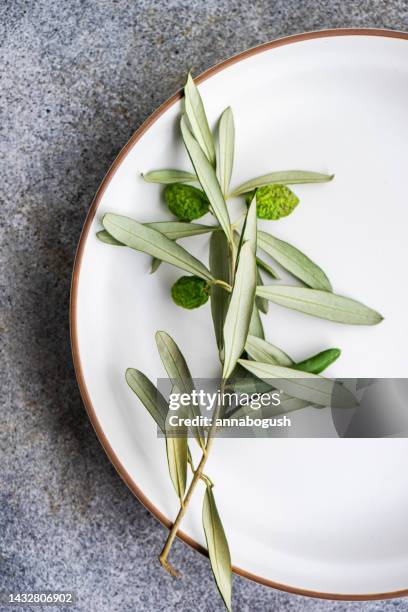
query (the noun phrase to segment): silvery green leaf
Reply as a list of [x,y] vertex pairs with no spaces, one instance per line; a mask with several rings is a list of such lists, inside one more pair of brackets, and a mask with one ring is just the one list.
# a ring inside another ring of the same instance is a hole
[[270,277],[274,279],[279,280],[280,278],[279,274],[267,263],[257,256],[256,258],[257,266],[262,270],[267,273]]
[[105,230],[101,230],[96,233],[97,238],[102,242],[112,245],[117,246],[124,246],[122,243],[117,240],[112,236]]
[[278,406],[269,405],[257,410],[252,407],[252,404],[242,406],[232,413],[230,417],[237,418],[244,418],[248,415],[257,418],[271,418],[275,417],[305,408],[310,406],[310,402],[283,394],[280,396],[281,402]]
[[[194,389],[194,383],[185,359],[179,348],[171,336],[163,331],[158,331],[155,336],[158,350],[163,364],[169,378],[172,382],[173,386],[177,387],[179,393],[185,393],[190,395]],[[205,435],[201,426],[193,428],[193,432],[200,446],[204,448]],[[192,417],[201,415],[197,407],[192,403],[189,407]]]
[[160,259],[153,257],[151,261],[151,263],[150,274],[151,274],[155,273],[160,266],[162,262]]
[[311,288],[327,291],[332,291],[332,287],[329,280],[323,270],[312,261],[298,249],[286,242],[278,239],[263,231],[258,231],[258,246],[265,252],[274,259],[284,268]]
[[175,169],[165,169],[161,170],[151,171],[141,175],[146,182],[163,184],[182,183],[193,182],[197,181],[196,175],[189,172],[179,170]]
[[218,168],[221,190],[226,200],[228,195],[233,166],[234,158],[235,134],[233,115],[231,108],[229,107],[224,110],[221,116],[219,123],[219,151]]
[[175,384],[181,393],[186,393],[190,394],[194,389],[194,383],[185,359],[177,345],[171,336],[164,331],[157,331],[155,335],[158,350],[164,367],[170,380]]
[[[207,233],[220,230],[220,226],[210,226],[197,223],[174,221],[163,221],[161,222],[144,223],[143,225],[160,232],[170,239],[175,240],[183,238]],[[123,244],[111,236],[105,229],[96,233],[99,240],[106,243],[118,246],[124,246]]]
[[231,244],[232,242],[232,233],[228,211],[226,205],[214,168],[209,161],[188,128],[184,115],[181,117],[181,129],[184,142],[194,168],[202,188],[206,195],[210,203],[213,212]]
[[357,406],[357,401],[353,394],[344,387],[338,383],[329,379],[309,373],[306,374],[297,370],[268,363],[262,363],[248,360],[240,359],[239,363],[260,379],[270,383],[271,380],[278,380],[277,387],[286,394],[293,397],[304,400],[313,404],[343,408],[350,408]]
[[166,424],[166,420],[168,412],[168,405],[165,399],[149,379],[141,372],[132,368],[128,368],[125,375],[126,381],[129,386],[138,397],[148,411],[156,422],[161,431],[165,434]]
[[272,389],[271,385],[265,383],[245,369],[241,365],[237,364],[225,387],[225,392],[231,392],[244,393],[249,395],[255,393],[267,393]]
[[[210,239],[209,258],[209,265],[212,275],[216,278],[230,284],[229,247],[227,239],[223,232],[213,232]],[[230,294],[222,288],[214,284],[211,289],[211,309],[216,340],[221,360],[223,360],[223,331],[225,320],[230,298]]]
[[199,235],[220,230],[219,226],[212,226],[189,222],[171,221],[165,221],[163,222],[155,222],[142,224],[145,226],[159,231],[167,237],[173,240],[176,240],[192,236]]
[[260,176],[245,182],[240,185],[231,193],[231,198],[249,192],[254,189],[260,187],[270,184],[282,184],[286,185],[295,184],[318,183],[327,182],[333,179],[334,175],[329,175],[313,172],[297,170],[286,171],[274,172]]
[[166,447],[168,464],[170,476],[175,490],[181,502],[185,493],[187,478],[188,451],[187,428],[179,426],[175,432],[172,431],[167,419],[166,424]]
[[242,247],[244,243],[249,242],[254,256],[256,255],[257,239],[257,227],[256,204],[255,197],[248,208],[241,233],[240,235],[235,229],[232,236],[237,250],[236,267],[238,266],[240,253]]
[[[268,309],[268,301],[261,297],[257,296],[255,300],[256,307],[262,312],[267,315]],[[258,265],[256,269],[257,279],[257,285],[259,286],[263,285],[263,281],[259,271]],[[258,334],[253,334],[256,335]]]
[[282,350],[266,341],[252,335],[248,335],[245,347],[246,352],[256,361],[289,367],[294,364],[293,360]]
[[225,355],[223,371],[223,378],[226,379],[230,376],[244,348],[250,324],[253,309],[256,285],[256,271],[255,258],[250,243],[246,242],[241,249],[234,285],[224,326],[224,347]]
[[257,241],[257,221],[256,200],[254,197],[252,201],[248,208],[244,224],[242,231],[242,244],[249,242],[251,246],[254,256],[256,255]]
[[186,114],[192,129],[193,134],[201,149],[213,167],[215,164],[215,150],[213,138],[208,122],[202,100],[194,81],[189,72],[184,89],[185,101],[185,108]]
[[254,302],[250,323],[248,333],[256,337],[264,339],[264,331],[262,323],[258,309]]
[[210,562],[216,583],[228,611],[231,612],[232,573],[230,551],[221,520],[216,505],[214,496],[211,487],[207,486],[204,498],[202,517],[203,525],[206,539]]
[[133,249],[144,252],[150,255],[200,277],[211,283],[214,279],[208,269],[197,259],[182,247],[156,230],[145,226],[127,217],[109,213],[104,215],[102,223],[105,229],[118,241]]
[[380,323],[383,317],[377,312],[357,301],[325,291],[321,291],[307,288],[279,285],[267,286],[257,287],[257,294],[279,305],[314,316],[333,321],[347,324],[364,325],[372,325]]

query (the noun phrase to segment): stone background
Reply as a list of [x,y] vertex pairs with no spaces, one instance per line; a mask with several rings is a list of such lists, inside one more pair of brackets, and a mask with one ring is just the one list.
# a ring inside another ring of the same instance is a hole
[[[68,328],[70,276],[78,237],[90,202],[110,163],[134,131],[155,108],[181,86],[189,66],[197,73],[237,52],[270,39],[302,31],[332,27],[383,27],[408,30],[408,4],[406,0],[368,1],[223,0],[219,1],[153,0],[1,0],[0,5],[1,81],[1,246],[1,353],[0,590],[76,590],[78,597],[75,611],[222,611],[206,559],[178,541],[173,549],[174,560],[185,576],[182,582],[171,579],[159,566],[156,556],[166,532],[129,492],[106,457],[91,428],[80,399],[71,362]],[[366,603],[324,602],[281,593],[235,577],[234,596],[236,611],[408,610],[408,600]]]

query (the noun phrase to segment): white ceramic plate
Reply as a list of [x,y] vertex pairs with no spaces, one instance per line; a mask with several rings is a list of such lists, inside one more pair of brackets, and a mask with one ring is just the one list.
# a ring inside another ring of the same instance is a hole
[[[408,47],[407,35],[376,31],[338,31],[297,36],[260,47],[231,60],[203,75],[200,87],[212,124],[227,105],[233,108],[236,125],[236,160],[233,183],[273,170],[300,168],[337,174],[333,183],[295,187],[302,201],[293,215],[273,225],[275,235],[289,240],[323,265],[338,293],[353,296],[383,312],[386,321],[373,328],[341,326],[272,306],[264,320],[267,338],[299,358],[329,346],[341,346],[344,355],[329,371],[333,376],[407,377],[407,271]],[[408,587],[408,439],[343,439],[217,440],[207,470],[216,483],[215,495],[229,538],[233,561],[242,573],[265,583],[315,595],[359,598],[397,594]],[[180,310],[169,300],[169,286],[181,273],[164,264],[154,276],[148,274],[149,258],[142,254],[101,244],[95,237],[104,213],[110,211],[146,221],[168,218],[157,186],[144,183],[139,172],[166,167],[190,168],[178,135],[179,97],[173,97],[138,131],[111,168],[91,209],[81,240],[74,275],[71,315],[74,359],[81,389],[89,414],[106,450],[128,484],[160,519],[170,521],[177,512],[177,502],[168,474],[163,442],[157,438],[154,423],[124,382],[124,371],[129,365],[142,370],[153,380],[163,375],[154,340],[154,331],[162,328],[175,337],[197,378],[217,375],[217,360],[209,307],[190,312]],[[183,524],[185,535],[196,543],[204,545],[201,523],[202,494],[198,492]],[[182,243],[202,258],[206,252],[208,237],[187,240]]]

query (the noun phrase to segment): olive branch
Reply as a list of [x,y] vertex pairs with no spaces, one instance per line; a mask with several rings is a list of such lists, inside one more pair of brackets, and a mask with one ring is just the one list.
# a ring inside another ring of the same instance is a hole
[[[279,407],[274,414],[299,410],[308,406],[325,407],[336,383],[319,375],[341,355],[338,348],[328,349],[297,363],[281,349],[266,341],[260,313],[267,314],[269,302],[304,313],[337,322],[358,325],[375,325],[383,319],[380,314],[357,301],[335,294],[327,276],[321,268],[296,247],[258,228],[257,219],[277,220],[292,213],[300,201],[287,185],[329,182],[333,175],[297,170],[273,172],[251,179],[230,190],[234,159],[235,139],[234,121],[231,107],[223,110],[214,135],[210,128],[199,91],[189,73],[184,90],[184,109],[180,123],[181,135],[194,172],[174,169],[155,170],[142,175],[145,181],[165,185],[164,196],[170,211],[178,220],[142,224],[131,218],[109,213],[102,218],[103,229],[96,234],[100,241],[112,245],[129,247],[152,256],[152,273],[164,261],[188,273],[177,280],[171,289],[172,298],[177,305],[189,309],[196,308],[211,300],[211,310],[221,367],[220,396],[227,389],[273,391],[271,380],[278,379],[284,394]],[[129,368],[126,372],[126,381],[152,416],[165,437],[170,478],[180,501],[180,507],[159,558],[164,568],[176,577],[178,573],[168,560],[170,549],[199,481],[205,485],[202,518],[211,566],[217,586],[227,609],[231,611],[232,574],[229,547],[215,501],[212,481],[204,471],[217,431],[217,420],[223,409],[221,402],[215,407],[210,428],[205,431],[199,424],[191,429],[202,457],[195,467],[190,450],[187,426],[175,435],[169,425],[169,402],[140,370]],[[175,341],[163,330],[156,333],[157,348],[167,374],[178,393],[192,393],[194,382],[185,359]],[[208,267],[181,246],[178,239],[210,233]],[[227,200],[242,196],[247,208],[238,220],[231,222]],[[280,284],[279,274],[265,257],[271,259],[301,282],[302,286]],[[216,223],[208,225],[194,222],[208,213],[212,215]],[[247,414],[252,406],[237,406],[236,416]],[[353,399],[345,387],[340,387],[341,393]],[[264,286],[262,273],[273,283]]]

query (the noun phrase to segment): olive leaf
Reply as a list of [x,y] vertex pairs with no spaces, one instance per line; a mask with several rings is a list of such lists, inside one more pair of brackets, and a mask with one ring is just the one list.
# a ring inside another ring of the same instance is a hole
[[[194,223],[173,221],[155,222],[142,224],[145,226],[159,231],[170,239],[174,240],[220,230],[220,226],[211,226]],[[118,241],[105,230],[100,230],[96,235],[98,239],[107,244],[118,246],[126,246]],[[150,272],[152,274],[156,272],[162,262],[160,259],[153,257],[152,260]]]
[[[276,406],[271,405],[265,406],[260,409],[253,408],[251,403],[248,405],[242,405],[229,416],[235,418],[244,418],[248,416],[260,418],[272,418],[295,411],[303,409],[310,406],[310,402],[282,394],[280,397],[280,404]],[[276,390],[271,388],[272,392]]]
[[228,195],[233,166],[234,158],[235,134],[233,115],[231,108],[229,107],[224,110],[221,116],[218,129],[219,135],[219,149],[218,168],[221,190],[226,200]]
[[187,126],[184,114],[181,119],[181,131],[186,148],[202,188],[206,195],[210,203],[213,212],[226,235],[230,243],[232,243],[232,232],[230,224],[230,220],[226,204],[219,185],[214,168],[208,160]]
[[293,367],[293,360],[282,350],[266,341],[252,335],[248,335],[245,347],[246,352],[256,361],[274,364],[289,367]]
[[219,230],[220,226],[215,226],[205,225],[197,223],[177,221],[165,221],[163,222],[155,222],[142,224],[146,227],[159,231],[171,240],[176,240],[192,236],[200,235]]
[[250,243],[246,242],[241,249],[234,285],[224,326],[224,346],[225,356],[223,370],[223,378],[227,379],[232,372],[244,348],[250,324],[253,309],[256,285],[256,271],[255,258]]
[[374,325],[380,323],[383,318],[379,313],[359,302],[330,292],[306,288],[280,285],[266,286],[257,287],[257,294],[279,305],[314,316],[341,323],[359,325]]
[[297,363],[292,366],[293,368],[301,371],[315,374],[319,374],[332,364],[332,363],[338,359],[341,353],[340,349],[336,348],[332,348],[323,351],[302,361]]
[[162,170],[151,171],[142,175],[143,179],[147,182],[151,183],[168,184],[176,183],[197,182],[198,180],[195,174],[188,172],[175,169],[164,169]]
[[128,368],[125,374],[126,382],[132,390],[138,397],[155,421],[160,429],[165,434],[166,432],[166,420],[168,412],[168,403],[152,382],[141,372],[139,370],[132,368]]
[[254,197],[248,209],[245,218],[241,234],[240,234],[234,229],[233,236],[234,243],[237,249],[236,268],[238,267],[240,252],[242,247],[247,241],[250,245],[254,256],[256,255],[257,241],[257,225],[256,202]]
[[327,291],[332,291],[332,287],[329,280],[323,270],[313,262],[299,250],[285,241],[280,240],[265,232],[259,230],[258,235],[258,246],[266,253],[278,262],[284,268],[311,288]]
[[274,279],[279,280],[280,278],[279,274],[267,263],[264,261],[258,256],[257,255],[256,260],[258,268],[262,270],[267,273],[270,277]]
[[255,337],[259,338],[264,339],[265,336],[262,321],[255,302],[253,306],[252,313],[248,333]]
[[204,498],[202,515],[202,519],[211,566],[217,586],[226,606],[227,610],[231,612],[232,575],[231,558],[228,544],[223,527],[216,505],[212,487],[207,486]]
[[[259,310],[265,314],[267,314],[268,310],[268,301],[263,298],[256,296],[255,301],[256,306]],[[257,277],[257,281],[256,281],[258,286],[262,286],[264,284],[261,275],[259,271],[259,267],[257,265],[256,271]]]
[[254,197],[250,205],[249,205],[244,224],[242,231],[242,244],[249,242],[254,256],[256,255],[257,243],[257,217],[256,200]]
[[[209,256],[209,264],[210,270],[214,277],[227,283],[230,284],[229,247],[227,239],[223,232],[213,232],[210,239]],[[223,361],[223,330],[230,297],[229,293],[219,286],[213,285],[211,289],[210,300],[211,298],[211,310],[216,340],[220,356],[221,361]]]
[[184,101],[186,114],[192,129],[192,132],[200,147],[213,167],[215,164],[215,150],[213,138],[208,122],[203,103],[199,92],[189,72],[184,89],[184,93],[185,97]]
[[[170,380],[172,381],[173,386],[177,387],[179,393],[184,393],[191,395],[195,388],[194,383],[185,359],[176,343],[170,335],[163,331],[157,331],[155,337],[158,350],[164,367]],[[201,426],[197,426],[191,429],[199,445],[204,449],[205,445],[205,435]],[[193,416],[201,416],[198,407],[192,402],[189,407]]]
[[167,423],[169,413],[168,404],[165,399],[152,382],[141,372],[133,368],[127,368],[125,376],[126,380],[129,386],[139,398],[153,418],[162,432],[166,437],[166,446],[169,470],[172,481],[177,494],[181,500],[183,496],[186,486],[187,470],[187,433],[184,427],[177,427],[177,437],[173,437],[170,432]]
[[162,262],[163,261],[155,257],[152,257],[151,263],[150,274],[152,274],[156,272],[160,266]]
[[105,229],[118,241],[133,249],[144,252],[150,255],[173,265],[181,269],[196,275],[211,283],[214,279],[208,269],[197,259],[182,247],[158,231],[143,225],[130,218],[123,216],[109,213],[104,215],[102,222]]
[[277,386],[288,395],[314,404],[343,408],[350,408],[357,406],[357,400],[351,392],[339,383],[323,377],[309,373],[305,373],[291,368],[270,364],[241,359],[237,362],[262,380],[269,383],[273,380],[278,380]]
[[[196,223],[177,221],[164,221],[160,222],[154,222],[141,224],[146,227],[157,230],[170,239],[175,240],[220,230],[219,226],[213,226]],[[117,240],[105,230],[100,230],[96,235],[99,240],[106,243],[118,246],[126,246]]]
[[319,183],[331,181],[335,175],[329,175],[313,172],[297,170],[286,171],[274,172],[260,176],[245,182],[238,186],[229,196],[233,197],[244,194],[253,190],[254,189],[270,184],[282,184],[286,185],[293,184]]
[[186,488],[187,476],[188,454],[187,427],[182,426],[177,426],[177,432],[175,433],[171,430],[173,429],[169,424],[170,412],[166,422],[166,448],[169,472],[175,490],[181,502],[182,502]]
[[110,235],[108,231],[104,230],[103,230],[96,232],[96,236],[101,242],[115,246],[125,246],[125,245],[117,240],[112,236]]

